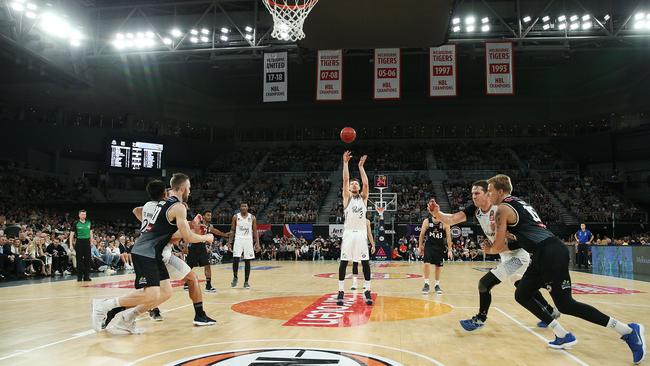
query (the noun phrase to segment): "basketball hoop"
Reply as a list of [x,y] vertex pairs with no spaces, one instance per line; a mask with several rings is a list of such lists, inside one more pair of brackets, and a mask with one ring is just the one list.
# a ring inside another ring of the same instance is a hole
[[263,2],[273,17],[274,25],[271,35],[274,38],[286,41],[296,41],[305,38],[305,34],[303,31],[303,25],[306,18],[312,9],[319,0],[263,0]]
[[384,207],[376,207],[377,214],[378,212],[379,214],[379,215],[383,217],[383,215],[385,211],[386,208]]

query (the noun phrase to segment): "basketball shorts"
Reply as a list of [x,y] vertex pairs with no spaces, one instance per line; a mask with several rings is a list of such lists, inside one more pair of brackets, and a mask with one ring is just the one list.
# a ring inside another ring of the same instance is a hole
[[188,254],[186,258],[187,264],[190,268],[199,267],[205,266],[210,264],[210,255],[207,251],[205,244],[198,243],[196,244],[191,244],[188,249]]
[[570,255],[566,245],[558,237],[551,237],[537,244],[536,252],[532,257],[530,264],[523,276],[522,281],[531,282],[539,288],[546,288],[549,292],[554,289],[560,289],[562,290],[571,288],[571,281],[569,271],[569,265]]
[[255,257],[254,248],[252,239],[242,239],[235,237],[233,249],[233,257],[242,258],[246,260],[254,259]]
[[136,275],[134,285],[136,289],[160,286],[160,282],[169,279],[169,274],[165,265],[163,262],[162,257],[158,258],[152,258],[143,256],[136,254],[132,254],[132,259],[134,270]]
[[499,253],[500,257],[500,263],[490,271],[502,282],[509,281],[513,283],[520,278],[527,269],[531,261],[530,256],[526,250],[520,248],[510,251]]
[[435,265],[439,267],[442,267],[444,263],[444,260],[446,257],[447,248],[441,245],[425,245],[424,255],[423,262]]
[[177,256],[173,255],[171,246],[167,245],[162,253],[162,258],[165,265],[167,269],[168,273],[174,272],[177,278],[182,279],[186,277],[191,271],[191,267],[181,259]]
[[342,237],[341,252],[340,258],[341,260],[357,262],[370,259],[368,245],[367,230],[345,230]]

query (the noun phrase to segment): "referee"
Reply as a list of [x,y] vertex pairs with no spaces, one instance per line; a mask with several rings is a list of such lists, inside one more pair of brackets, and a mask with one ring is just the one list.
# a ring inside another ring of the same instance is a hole
[[91,229],[91,222],[86,219],[87,214],[85,210],[80,210],[78,214],[79,219],[73,223],[70,234],[70,245],[76,250],[77,268],[77,281],[91,281],[90,277],[89,277],[91,265],[91,246],[90,244],[93,239],[93,233]]
[[579,230],[574,234],[576,240],[577,254],[577,264],[576,262],[578,268],[583,266],[587,268],[589,267],[589,246],[591,245],[594,238],[592,233],[588,229],[587,231],[586,224],[582,223]]

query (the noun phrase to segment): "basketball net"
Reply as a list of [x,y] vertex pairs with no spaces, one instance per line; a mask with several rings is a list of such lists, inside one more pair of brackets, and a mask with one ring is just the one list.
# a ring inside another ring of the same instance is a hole
[[386,208],[384,207],[376,207],[376,210],[379,214],[381,218],[383,218],[383,214],[384,214]]
[[305,38],[305,34],[303,31],[303,25],[306,18],[312,9],[319,0],[263,0],[263,2],[273,17],[274,25],[271,35],[274,38],[287,41],[296,41]]

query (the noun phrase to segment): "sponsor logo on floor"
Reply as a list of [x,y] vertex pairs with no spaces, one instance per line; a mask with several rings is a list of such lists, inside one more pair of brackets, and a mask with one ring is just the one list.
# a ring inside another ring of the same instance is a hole
[[228,351],[201,355],[188,358],[170,363],[167,365],[180,366],[206,366],[210,365],[231,366],[274,365],[356,365],[379,366],[402,366],[398,362],[382,357],[360,353],[341,350],[321,349],[277,348],[270,349],[259,349]]
[[[423,276],[418,274],[402,273],[389,273],[375,272],[371,274],[371,280],[380,280],[401,279],[405,279],[420,278]],[[323,273],[314,275],[315,277],[337,279],[338,277],[338,273]],[[351,279],[353,275],[350,273],[346,274],[346,279]],[[363,274],[359,274],[361,280],[363,278]]]
[[445,314],[451,311],[452,307],[448,304],[420,299],[395,297],[372,294],[374,305],[366,305],[361,292],[350,292],[345,295],[343,305],[339,307],[336,303],[337,292],[318,296],[297,296],[277,297],[245,301],[233,305],[230,309],[242,314],[263,318],[281,320],[283,326],[313,327],[353,327],[365,325],[369,323],[378,322],[408,320],[433,317]]

